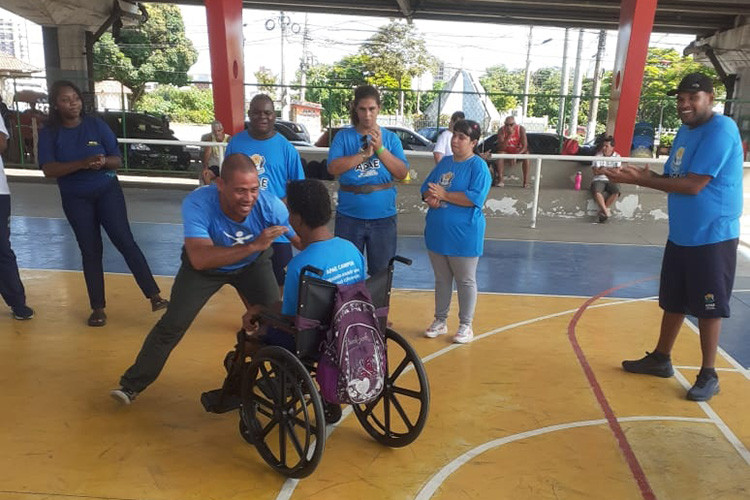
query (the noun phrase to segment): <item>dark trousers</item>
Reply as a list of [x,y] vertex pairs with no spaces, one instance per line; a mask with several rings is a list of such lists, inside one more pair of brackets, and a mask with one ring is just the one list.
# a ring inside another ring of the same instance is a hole
[[368,275],[373,276],[387,268],[390,259],[396,255],[397,245],[397,216],[393,216],[379,219],[360,219],[337,213],[335,219],[335,236],[349,240],[367,257]]
[[103,227],[113,244],[123,256],[137,283],[146,297],[151,297],[160,291],[154,279],[145,257],[135,241],[129,225],[124,195],[117,179],[113,178],[111,183],[90,193],[73,195],[61,192],[62,205],[67,218],[75,234],[82,256],[82,266],[92,310],[105,307],[105,296],[103,266],[103,246],[100,228]]
[[19,307],[26,304],[25,291],[19,275],[16,258],[10,244],[10,195],[0,195],[0,294],[10,307]]
[[279,301],[279,289],[275,279],[270,258],[272,253],[270,249],[262,253],[254,262],[235,272],[225,273],[210,271],[198,271],[193,269],[183,251],[182,264],[178,272],[171,290],[170,302],[165,313],[148,334],[134,364],[125,372],[120,381],[121,386],[132,391],[140,392],[150,385],[160,374],[171,352],[180,341],[206,302],[225,284],[231,285],[251,304],[271,305]]

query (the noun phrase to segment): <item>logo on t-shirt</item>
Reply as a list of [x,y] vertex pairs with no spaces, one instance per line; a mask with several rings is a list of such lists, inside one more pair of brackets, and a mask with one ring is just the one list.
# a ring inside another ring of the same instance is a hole
[[671,166],[670,173],[669,172],[670,177],[679,177],[680,175],[683,158],[686,149],[682,146],[677,149],[672,160]]
[[243,245],[247,243],[247,241],[253,238],[255,236],[252,234],[244,235],[244,231],[236,231],[234,236],[230,234],[223,230],[223,234],[227,237],[233,242],[231,246]]
[[250,158],[256,166],[257,172],[259,176],[265,173],[265,169],[266,161],[265,157],[259,154],[250,155]]
[[374,159],[369,159],[361,163],[354,168],[360,178],[366,177],[377,176],[380,165],[380,160],[376,158]]
[[454,173],[452,172],[446,172],[440,176],[439,183],[442,187],[446,188],[450,187],[451,184],[454,177]]

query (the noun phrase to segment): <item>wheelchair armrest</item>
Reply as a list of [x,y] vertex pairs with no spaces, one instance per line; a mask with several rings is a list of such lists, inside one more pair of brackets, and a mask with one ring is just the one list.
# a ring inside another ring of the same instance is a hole
[[269,311],[262,311],[259,315],[261,323],[265,323],[275,328],[291,334],[296,334],[297,330],[292,319],[287,316],[285,316]]

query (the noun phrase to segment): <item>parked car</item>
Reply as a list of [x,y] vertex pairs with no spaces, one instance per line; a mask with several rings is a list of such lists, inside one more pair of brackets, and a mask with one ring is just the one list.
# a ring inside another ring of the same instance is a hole
[[[312,147],[312,145],[309,133],[307,129],[304,125],[295,122],[277,119],[274,125],[274,129],[288,140],[294,146]],[[245,121],[244,125],[245,131],[249,126],[249,121]]]
[[[118,138],[139,139],[178,140],[169,126],[169,122],[166,117],[146,113],[127,111],[105,111],[96,113],[103,119]],[[180,145],[133,144],[123,144],[127,161],[128,168],[143,168],[164,169],[187,170],[191,162],[191,152],[187,147]]]
[[447,127],[425,127],[418,130],[417,129],[417,133],[423,136],[429,140],[434,143],[437,142],[437,139],[442,132],[448,129]]
[[[587,144],[579,146],[576,140],[564,137],[554,133],[549,133],[527,132],[526,136],[530,154],[555,155],[561,154],[564,148],[566,154],[572,154],[584,156],[593,156],[595,153],[595,148],[593,144]],[[487,137],[479,143],[478,148],[480,152],[496,152],[497,138],[497,133]]]
[[[383,127],[395,133],[400,138],[404,151],[432,151],[434,148],[434,143],[420,134],[406,127],[392,125],[388,125]],[[330,143],[337,132],[343,128],[349,127],[335,127],[325,131],[316,142],[314,146],[321,147],[329,147]]]

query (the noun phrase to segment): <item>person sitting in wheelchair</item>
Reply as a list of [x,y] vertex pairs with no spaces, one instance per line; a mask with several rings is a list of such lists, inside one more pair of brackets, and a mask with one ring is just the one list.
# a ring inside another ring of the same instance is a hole
[[[302,250],[288,263],[284,286],[283,301],[269,308],[273,312],[280,312],[291,323],[297,311],[300,272],[306,266],[311,266],[323,271],[322,279],[338,285],[356,283],[365,280],[365,259],[356,246],[348,240],[333,236],[327,226],[332,217],[332,204],[327,188],[321,181],[314,179],[290,181],[287,187],[287,202],[289,213],[289,222],[301,240]],[[248,334],[255,335],[263,344],[278,345],[294,351],[294,338],[287,332],[269,325],[260,330],[258,319],[263,306],[255,306],[248,309],[243,318],[243,327]]]

